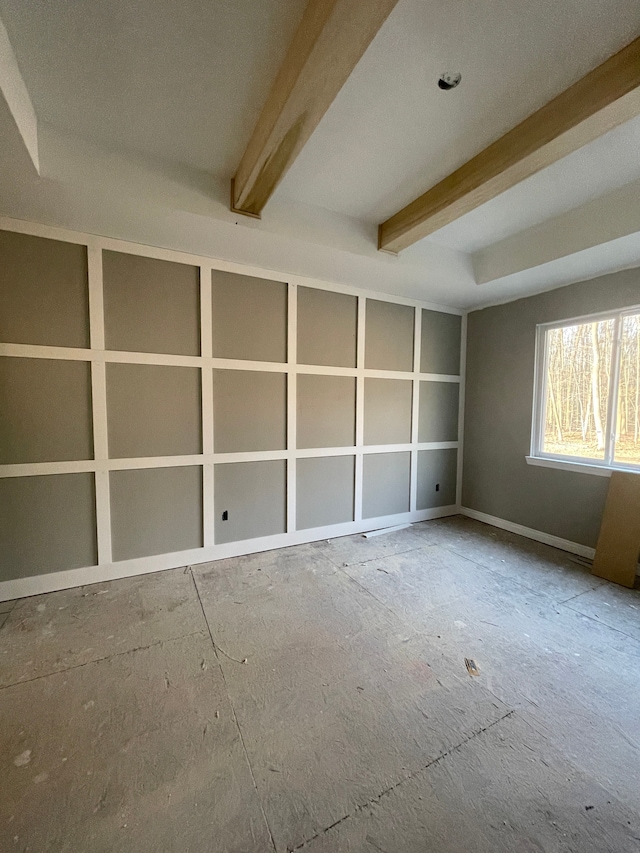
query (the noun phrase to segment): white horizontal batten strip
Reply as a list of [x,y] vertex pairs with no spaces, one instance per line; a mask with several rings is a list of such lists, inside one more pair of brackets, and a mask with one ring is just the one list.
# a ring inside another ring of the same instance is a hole
[[285,373],[289,372],[316,375],[346,376],[372,378],[427,381],[451,383],[459,383],[461,379],[460,375],[453,375],[386,370],[349,368],[319,365],[298,365],[286,363],[244,360],[133,351],[82,349],[21,344],[0,344],[0,356],[40,358],[45,359],[92,361],[97,359],[110,363],[125,363],[188,367]]
[[95,460],[72,460],[68,461],[24,463],[6,464],[0,465],[0,478],[7,478],[61,474],[95,472],[97,464]]
[[[22,344],[0,343],[0,356],[49,359],[67,360],[90,361],[97,356],[98,351],[93,351],[89,349],[71,348]],[[99,358],[104,359],[104,351],[99,351]]]
[[413,450],[431,450],[454,449],[458,448],[458,442],[429,442],[409,444],[350,446],[311,448],[300,448],[291,450],[249,451],[226,453],[214,453],[156,457],[119,458],[6,464],[0,466],[0,479],[5,478],[88,472],[125,470],[168,467],[185,467],[195,465],[229,464],[231,463],[290,459],[406,452]]

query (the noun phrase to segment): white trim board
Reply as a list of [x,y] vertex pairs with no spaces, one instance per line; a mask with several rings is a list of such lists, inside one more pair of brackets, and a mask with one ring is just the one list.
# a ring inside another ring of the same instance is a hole
[[[464,507],[459,507],[459,514],[481,522],[513,533],[570,553],[592,560],[595,555],[595,548],[590,547],[537,530],[497,517],[486,514],[479,511]],[[640,562],[636,574],[640,577]]]
[[460,514],[481,522],[545,544],[592,560],[595,554],[595,549],[545,532],[526,527],[522,525],[469,508],[461,506],[459,512]]
[[262,552],[331,538],[335,538],[395,526],[430,520],[458,514],[458,506],[442,507],[304,530],[184,551],[43,574],[0,582],[0,601],[12,600],[86,585],[135,576],[191,565],[195,565],[248,554]]

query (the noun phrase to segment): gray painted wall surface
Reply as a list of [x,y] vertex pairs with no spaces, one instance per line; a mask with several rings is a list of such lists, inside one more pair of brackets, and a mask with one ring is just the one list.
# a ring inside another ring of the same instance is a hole
[[89,459],[93,457],[90,370],[88,362],[21,358],[0,357],[0,464],[8,464]]
[[193,266],[117,252],[103,251],[103,282],[106,349],[193,355],[200,355],[200,304],[199,269]]
[[196,466],[110,471],[110,492],[113,556],[116,561],[150,555],[168,553],[201,547],[203,543],[202,520],[202,468]]
[[333,366],[356,367],[357,301],[356,297],[315,288],[298,287],[297,324],[297,361],[301,364],[312,364]]
[[589,546],[595,546],[609,482],[607,478],[582,473],[528,466],[524,458],[530,451],[536,325],[640,304],[640,269],[634,269],[575,284],[529,298],[471,313],[468,322],[468,333],[463,490],[463,505],[519,524]]
[[353,456],[336,456],[332,457],[298,459],[297,464],[297,488],[296,492],[297,508],[297,529],[306,529],[344,522],[352,521],[354,516],[354,474],[355,464]]
[[409,511],[410,493],[410,452],[401,452],[400,453],[366,454],[363,461],[363,518],[375,518]]
[[353,446],[355,443],[355,405],[356,383],[355,378],[304,374],[299,374],[297,378],[297,448]]
[[364,405],[364,443],[368,445],[409,443],[411,435],[412,382],[408,380],[366,378],[365,382]]
[[459,388],[459,383],[420,381],[419,386],[419,419],[418,442],[453,441],[458,440]]
[[17,578],[95,565],[97,558],[94,477],[89,473],[80,473],[16,478],[0,478],[0,579]]
[[[441,506],[450,506],[456,504],[457,460],[457,449],[441,449],[439,450],[424,450],[418,452],[417,508],[421,510]],[[436,486],[440,487],[436,491]]]
[[[218,543],[237,541],[286,532],[286,464],[284,460],[264,461],[218,464],[214,466],[215,506],[215,538]],[[222,521],[222,513],[227,510],[228,520]]]
[[281,373],[214,369],[213,374],[214,406],[214,451],[219,453],[286,449],[286,375]]
[[414,332],[414,307],[375,300],[367,300],[365,326],[365,367],[372,369],[408,371],[413,370]]
[[163,456],[197,454],[202,452],[202,423],[200,411],[200,372],[197,368],[153,365],[109,363],[106,367],[109,453],[111,457],[126,457]]
[[421,321],[421,344],[420,371],[424,373],[437,373],[451,375],[458,375],[460,371],[461,316],[423,309]]
[[87,250],[83,246],[0,230],[0,342],[72,347],[85,347],[89,346]]
[[260,361],[285,362],[287,358],[287,284],[233,273],[214,270],[212,276],[213,352],[214,357]]

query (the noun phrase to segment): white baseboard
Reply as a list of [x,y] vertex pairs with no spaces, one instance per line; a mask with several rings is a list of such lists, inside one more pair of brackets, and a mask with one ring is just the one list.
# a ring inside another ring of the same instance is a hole
[[537,530],[497,517],[465,507],[460,507],[460,514],[476,520],[493,526],[551,546],[592,560],[596,549]]
[[401,524],[419,522],[454,515],[460,511],[456,505],[442,507],[322,527],[179,552],[139,558],[4,581],[0,583],[0,602],[107,581],[254,553],[369,531]]

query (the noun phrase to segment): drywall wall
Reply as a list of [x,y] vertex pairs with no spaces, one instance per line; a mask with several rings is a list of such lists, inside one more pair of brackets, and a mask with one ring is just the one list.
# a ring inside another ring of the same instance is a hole
[[[16,223],[17,233],[0,232],[0,395],[0,496],[13,504],[0,529],[0,596],[9,597],[121,575],[191,563],[450,513],[455,510],[461,317],[420,304],[340,291],[309,280],[287,281],[273,273],[95,237],[82,237],[42,226]],[[426,465],[421,453],[436,453]],[[426,425],[436,437],[424,439]]]
[[471,313],[468,317],[462,506],[591,547],[596,545],[609,480],[592,474],[529,466],[524,459],[530,452],[536,325],[640,304],[640,269],[633,269],[571,285],[539,295]]

